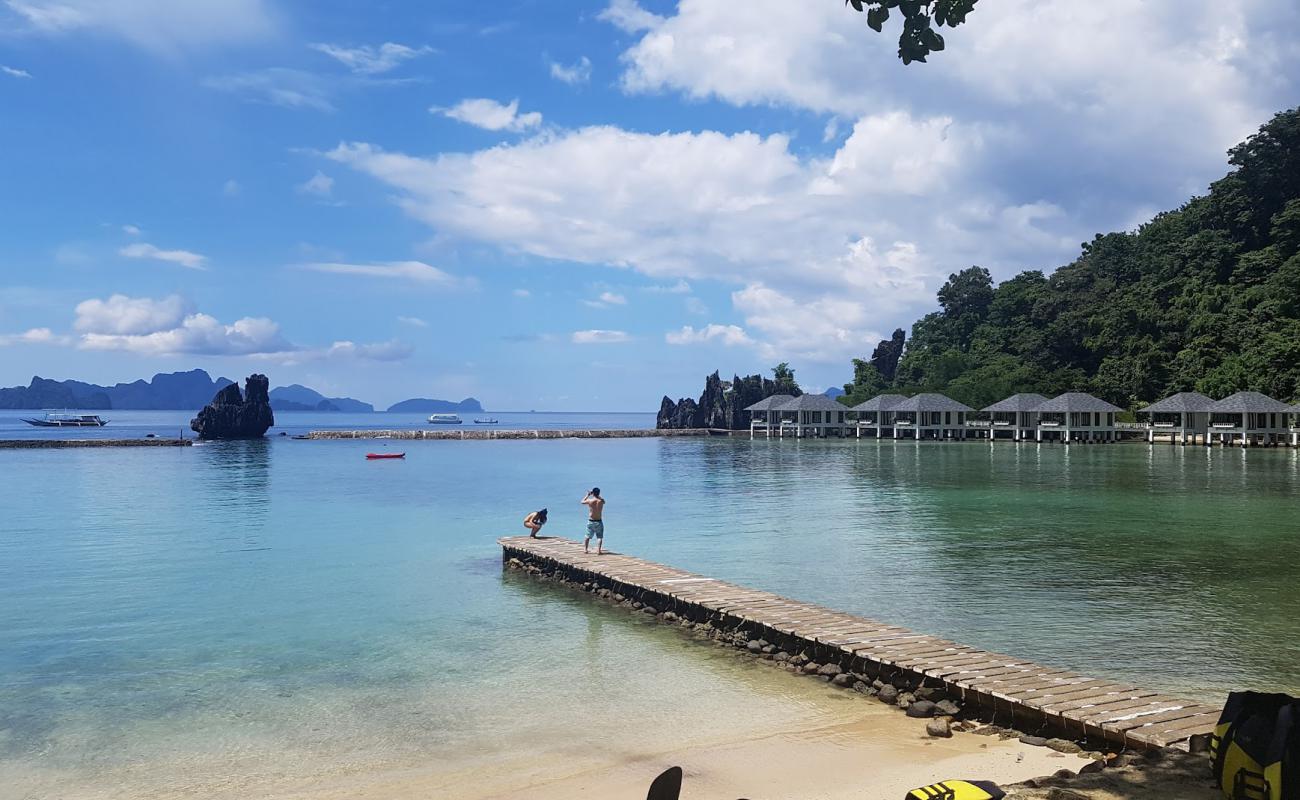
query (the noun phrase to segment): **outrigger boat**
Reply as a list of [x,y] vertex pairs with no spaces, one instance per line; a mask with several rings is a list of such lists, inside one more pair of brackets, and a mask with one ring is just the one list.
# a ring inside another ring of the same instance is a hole
[[499,420],[494,418],[480,419],[477,418],[473,420],[475,424],[498,424]]
[[402,452],[402,453],[366,453],[366,459],[371,460],[400,459],[404,459],[406,453]]
[[47,413],[43,419],[23,418],[24,422],[37,427],[104,427],[109,422],[94,414]]

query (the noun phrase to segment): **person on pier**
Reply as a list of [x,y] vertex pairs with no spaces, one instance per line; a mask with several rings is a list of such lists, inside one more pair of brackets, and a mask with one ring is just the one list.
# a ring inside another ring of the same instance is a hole
[[590,490],[580,502],[588,507],[589,517],[587,528],[587,534],[584,540],[584,552],[589,552],[589,544],[594,535],[597,541],[597,554],[603,554],[603,510],[606,500],[601,497],[599,487]]
[[548,510],[544,508],[541,510],[529,513],[523,520],[524,527],[530,530],[529,538],[538,538],[538,533],[547,520]]

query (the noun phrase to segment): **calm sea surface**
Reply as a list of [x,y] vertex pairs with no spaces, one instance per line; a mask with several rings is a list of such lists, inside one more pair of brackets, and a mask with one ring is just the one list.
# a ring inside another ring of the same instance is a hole
[[562,590],[501,573],[497,536],[518,533],[523,513],[544,505],[552,511],[548,534],[578,536],[584,522],[578,500],[595,483],[608,496],[608,542],[612,548],[1024,657],[1216,702],[1236,686],[1300,692],[1300,459],[1295,451],[1147,447],[719,440],[408,442],[405,462],[365,462],[369,442],[273,440],[171,449],[0,451],[0,797],[261,796],[286,780],[435,764],[490,766],[542,748],[627,747],[629,728],[642,748],[719,735],[743,713],[748,729],[778,728],[808,703],[806,683],[740,664],[726,654]]

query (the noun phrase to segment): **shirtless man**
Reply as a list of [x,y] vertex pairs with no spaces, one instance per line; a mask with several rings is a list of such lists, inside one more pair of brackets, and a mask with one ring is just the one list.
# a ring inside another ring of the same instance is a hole
[[586,537],[584,541],[584,552],[589,552],[589,544],[592,537],[597,539],[597,554],[603,554],[603,510],[606,500],[600,496],[600,488],[592,488],[580,502],[588,507],[589,517]]

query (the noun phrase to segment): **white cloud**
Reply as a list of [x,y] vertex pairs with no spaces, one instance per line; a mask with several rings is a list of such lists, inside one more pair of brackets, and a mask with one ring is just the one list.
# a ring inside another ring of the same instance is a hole
[[184,250],[164,250],[148,243],[135,243],[123,247],[118,251],[119,255],[130,258],[143,259],[152,259],[177,264],[186,268],[196,270],[203,270],[206,257],[199,254]]
[[92,299],[76,305],[74,327],[78,332],[123,335],[135,335],[148,334],[177,327],[190,312],[188,305],[181,297],[174,295],[158,300],[147,298],[133,298],[116,293],[106,300]]
[[576,85],[589,83],[592,72],[592,63],[588,57],[582,56],[579,61],[571,65],[566,65],[556,62],[550,62],[550,73],[553,78],[569,85]]
[[598,15],[598,19],[609,22],[627,33],[636,33],[656,28],[663,24],[664,18],[647,11],[639,6],[636,0],[611,0],[609,6]]
[[176,55],[196,48],[264,39],[275,31],[274,17],[265,0],[119,0],[4,0],[4,5],[32,31],[47,35],[65,35],[80,31],[114,36],[151,51],[166,55]]
[[48,328],[33,328],[18,334],[0,334],[0,346],[7,346],[17,344],[63,344],[68,341],[67,337],[57,336]]
[[223,185],[222,190],[222,194],[227,197],[233,197],[237,196],[241,193],[242,189],[241,185],[234,179],[228,179]]
[[346,358],[385,362],[406,360],[413,352],[413,348],[408,344],[394,340],[389,342],[359,345],[349,341],[335,341],[322,357],[331,359]]
[[698,330],[690,326],[683,326],[679,331],[669,332],[665,335],[665,340],[668,344],[675,345],[699,344],[716,341],[727,346],[747,346],[756,344],[741,327],[733,325],[710,324]]
[[429,323],[425,320],[421,318],[404,316],[398,316],[397,319],[399,323],[414,327],[423,328],[429,327]]
[[2,73],[16,78],[25,79],[29,79],[32,77],[30,73],[24,69],[16,68],[5,65],[0,65],[0,73]]
[[305,182],[297,187],[298,193],[313,195],[326,198],[331,196],[334,183],[334,179],[317,170],[315,174]]
[[700,298],[693,296],[687,296],[684,301],[684,306],[689,313],[703,316],[708,314],[709,310],[705,303]]
[[122,225],[122,231],[126,234],[132,236],[137,236],[141,234],[141,230],[137,225]]
[[689,294],[692,290],[691,286],[686,280],[679,280],[674,283],[667,285],[652,285],[644,287],[640,290],[650,293],[657,294]]
[[471,285],[471,281],[457,277],[435,267],[420,261],[399,261],[368,264],[357,264],[328,262],[299,265],[302,269],[329,274],[346,275],[395,280],[404,280],[426,285],[448,288],[462,287]]
[[542,124],[542,115],[538,112],[518,113],[519,102],[516,98],[508,104],[503,104],[491,99],[479,98],[463,100],[452,108],[432,107],[430,111],[470,125],[492,131],[502,131],[521,132]]
[[594,308],[605,308],[615,305],[627,305],[627,299],[624,295],[609,291],[606,291],[601,293],[597,299],[591,300],[583,300],[584,304]]
[[329,97],[329,91],[321,78],[311,73],[287,68],[269,68],[261,70],[207,78],[202,82],[205,87],[231,94],[247,102],[266,105],[271,105],[294,110],[305,109],[327,112],[333,112],[335,108]]
[[309,47],[335,59],[355,73],[362,75],[377,75],[393,70],[402,63],[433,52],[432,48],[425,46],[415,48],[397,43],[387,42],[376,47],[368,45],[355,47],[349,47],[325,43],[310,43]]
[[531,293],[528,289],[517,288],[512,291],[512,293],[515,297],[522,298],[527,298],[531,297]]
[[605,330],[593,329],[595,330],[574,331],[571,336],[571,341],[576,344],[599,344],[622,343],[630,341],[631,337],[626,332],[614,330]]

